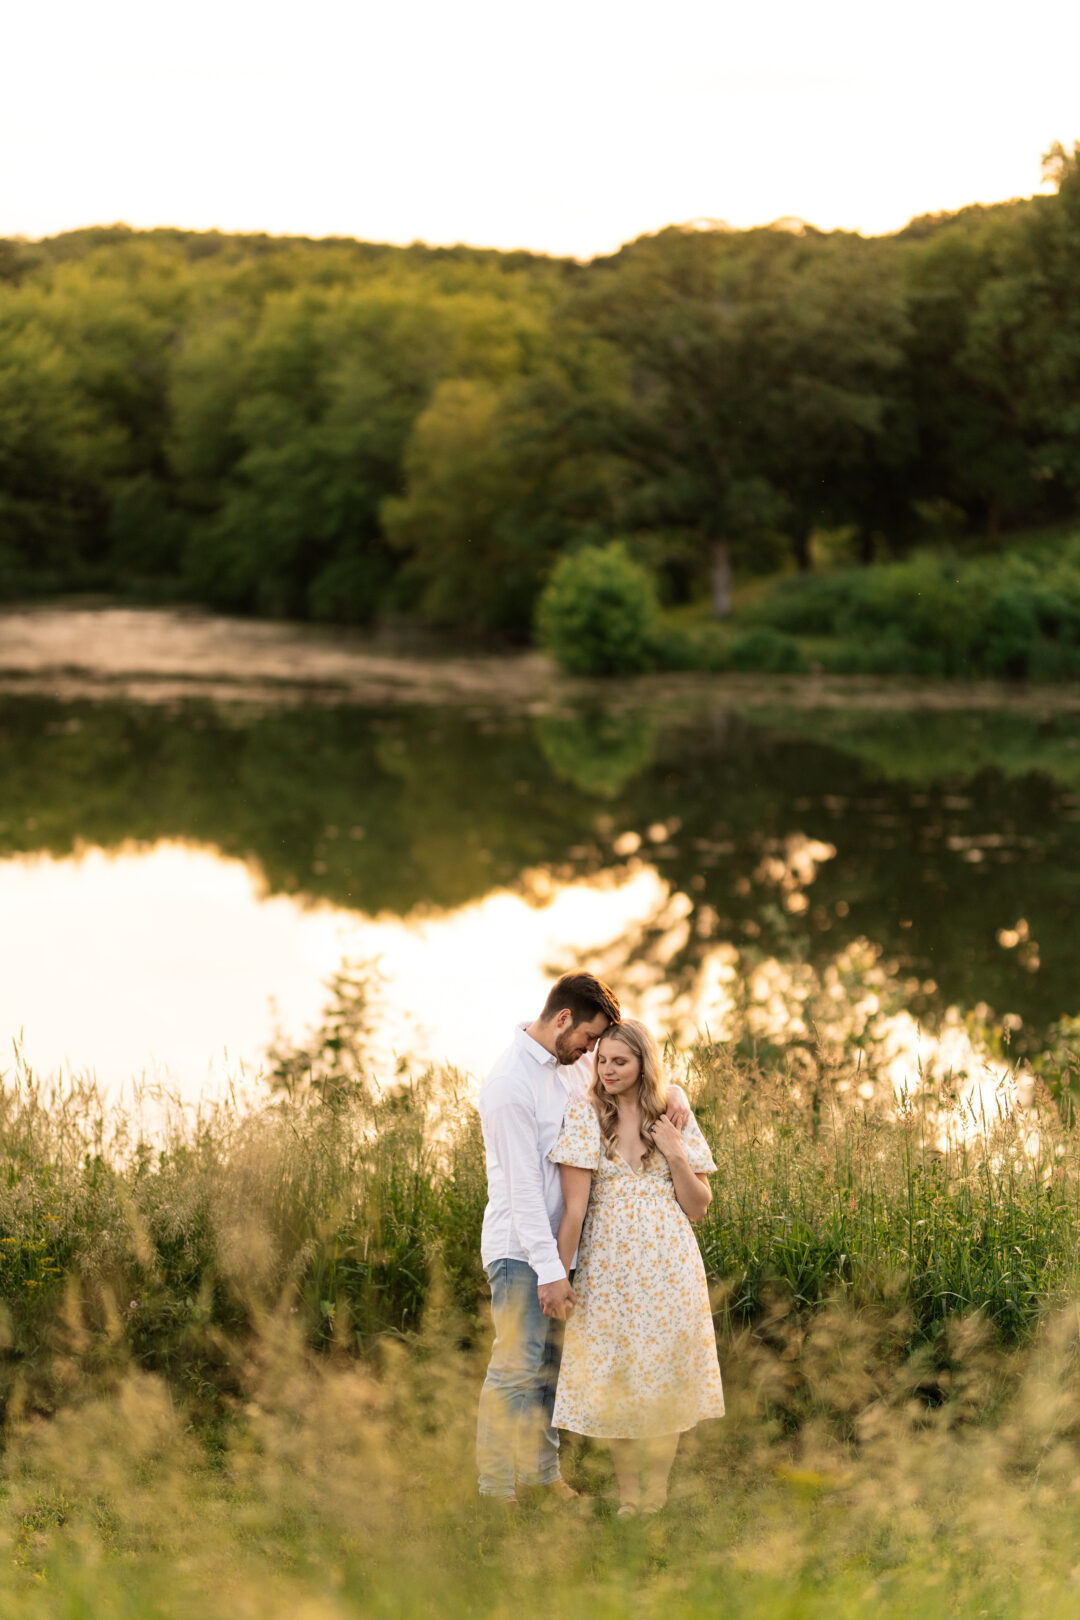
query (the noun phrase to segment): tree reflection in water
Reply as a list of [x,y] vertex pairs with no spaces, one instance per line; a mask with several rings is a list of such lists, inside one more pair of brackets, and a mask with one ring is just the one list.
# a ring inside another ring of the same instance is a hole
[[1038,1049],[1050,1024],[1076,1012],[1074,921],[1080,889],[1077,807],[1080,760],[1070,719],[1003,712],[732,711],[705,685],[693,711],[642,710],[629,688],[618,704],[538,717],[453,708],[302,707],[283,710],[0,699],[0,852],[66,854],[77,848],[186,839],[257,864],[268,890],[371,915],[457,908],[504,888],[542,904],[542,888],[605,874],[613,881],[653,867],[663,881],[653,915],[634,924],[605,960],[613,978],[677,1020],[718,974],[716,948],[731,941],[746,965],[772,960],[817,975],[868,941],[912,1017],[932,1026],[951,1007],[1013,1015],[1012,1052]]

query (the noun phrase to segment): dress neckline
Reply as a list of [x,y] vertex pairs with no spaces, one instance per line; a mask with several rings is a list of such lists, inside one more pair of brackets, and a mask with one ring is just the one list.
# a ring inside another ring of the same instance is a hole
[[645,1170],[644,1159],[636,1171],[616,1146],[613,1151],[615,1156],[619,1159],[631,1175],[638,1176],[645,1174]]

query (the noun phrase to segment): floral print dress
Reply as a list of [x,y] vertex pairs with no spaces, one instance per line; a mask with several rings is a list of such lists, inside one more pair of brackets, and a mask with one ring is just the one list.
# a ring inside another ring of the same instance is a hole
[[[677,1201],[668,1163],[657,1149],[638,1173],[617,1153],[609,1158],[603,1151],[598,1116],[587,1097],[571,1101],[549,1160],[592,1170],[593,1178],[574,1281],[578,1305],[567,1321],[553,1420],[554,1426],[592,1437],[633,1439],[676,1433],[724,1412],[724,1400],[704,1267],[691,1224]],[[698,1125],[692,1118],[681,1134],[688,1162],[695,1173],[717,1169]]]

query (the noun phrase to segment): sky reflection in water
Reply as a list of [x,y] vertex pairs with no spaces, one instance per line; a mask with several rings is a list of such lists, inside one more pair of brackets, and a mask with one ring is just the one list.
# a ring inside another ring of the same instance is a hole
[[[737,951],[720,939],[700,956],[693,982],[678,991],[665,969],[685,947],[693,903],[640,860],[587,881],[557,883],[544,870],[528,875],[520,893],[502,889],[452,911],[373,916],[267,893],[257,865],[223,857],[211,848],[163,840],[151,848],[87,849],[70,858],[26,857],[0,862],[0,1016],[5,1034],[22,1032],[23,1058],[39,1073],[93,1073],[112,1099],[131,1098],[133,1081],[163,1088],[189,1103],[222,1095],[232,1082],[256,1083],[266,1048],[277,1031],[298,1038],[317,1021],[326,1001],[326,981],[344,960],[378,964],[378,1030],[372,1045],[373,1067],[384,1081],[393,1078],[398,1060],[449,1062],[478,1079],[505,1043],[512,1021],[537,1011],[553,972],[584,959],[612,975],[644,931],[651,944],[622,975],[626,1009],[685,1041],[705,1027],[718,1039],[729,1034]],[[906,1011],[885,1013],[870,976],[861,1001],[842,996],[836,964],[814,978],[774,958],[763,958],[748,979],[749,1026],[763,1036],[804,1037],[810,996],[836,999],[830,1037],[842,1040],[857,1026],[880,1047],[897,1092],[918,1086],[919,1068],[965,1070],[971,1076],[962,1089],[971,1111],[992,1110],[1008,1065],[985,1063],[957,1018],[930,1037]],[[831,847],[803,839],[777,880],[789,903],[811,886]],[[839,969],[853,965],[841,952]]]
[[0,862],[0,1024],[7,1039],[23,1031],[24,1058],[38,1071],[93,1072],[114,1097],[134,1078],[171,1086],[189,1099],[221,1090],[230,1075],[255,1072],[276,1026],[295,1038],[316,1020],[325,1002],[325,982],[343,960],[378,960],[383,1015],[374,1053],[380,1071],[392,1075],[396,1056],[444,1061],[481,1074],[502,1048],[514,1020],[537,1011],[553,969],[577,953],[605,946],[661,907],[668,890],[654,869],[643,867],[620,880],[556,884],[541,906],[506,890],[446,913],[369,917],[337,907],[266,894],[256,867],[197,846],[163,841],[150,849],[88,850],[70,858],[26,857]]

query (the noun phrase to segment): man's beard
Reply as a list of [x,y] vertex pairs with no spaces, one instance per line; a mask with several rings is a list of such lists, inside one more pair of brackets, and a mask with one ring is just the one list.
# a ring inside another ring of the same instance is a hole
[[572,1065],[576,1063],[582,1054],[572,1037],[572,1030],[564,1033],[557,1034],[555,1038],[555,1054],[557,1061],[560,1065]]

